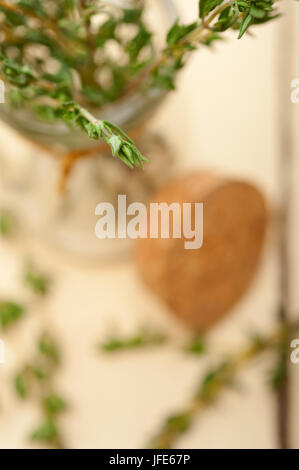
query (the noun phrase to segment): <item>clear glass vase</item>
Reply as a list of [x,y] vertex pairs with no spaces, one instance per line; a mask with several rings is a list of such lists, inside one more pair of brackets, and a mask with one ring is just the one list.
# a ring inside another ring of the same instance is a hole
[[[151,116],[157,111],[165,96],[164,92],[156,90],[150,93],[133,92],[112,104],[93,112],[96,117],[113,122],[135,138],[136,143],[146,155],[150,157],[144,169],[129,170],[121,161],[112,158],[110,152],[99,147],[99,143],[88,139],[80,130],[68,127],[61,122],[50,124],[39,119],[25,110],[8,110],[4,105],[0,105],[0,118],[33,144],[29,146],[19,145],[11,138],[0,152],[0,207],[7,209],[16,214],[24,230],[31,235],[36,235],[63,250],[84,258],[97,259],[110,259],[127,253],[130,245],[129,240],[97,240],[94,229],[96,223],[95,208],[99,202],[110,202],[116,206],[118,194],[126,194],[128,202],[145,202],[152,191],[167,178],[171,166],[170,157],[161,140],[145,131],[144,126]],[[167,30],[176,17],[176,10],[171,0],[151,0],[147,13],[147,21],[155,33],[155,38],[163,44]],[[61,192],[58,188],[62,167],[65,163],[65,156],[74,153],[81,155],[68,178],[65,191]]]

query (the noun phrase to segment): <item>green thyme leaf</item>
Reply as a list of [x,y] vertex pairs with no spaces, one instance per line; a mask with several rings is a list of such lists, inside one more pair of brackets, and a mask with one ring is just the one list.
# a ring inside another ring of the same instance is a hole
[[183,413],[181,414],[173,415],[169,417],[166,421],[166,427],[172,432],[178,433],[180,434],[184,433],[189,429],[191,424],[190,415],[187,413]]
[[14,383],[15,389],[18,396],[23,399],[27,397],[28,393],[24,371],[15,376]]
[[267,15],[267,11],[264,10],[264,9],[256,7],[255,5],[252,5],[250,8],[249,12],[250,14],[253,18],[262,19]]
[[51,282],[50,278],[47,276],[37,271],[37,269],[30,263],[27,267],[24,278],[26,285],[33,290],[34,293],[44,296],[48,293]]
[[46,358],[55,363],[59,363],[60,359],[60,353],[58,347],[56,343],[49,335],[45,334],[39,339],[38,348],[40,353]]
[[223,3],[223,0],[200,0],[199,5],[199,14],[200,18],[203,18],[209,13],[222,3]]
[[160,345],[166,342],[166,336],[160,333],[155,333],[149,332],[145,330],[133,336],[128,338],[124,338],[116,337],[111,338],[102,344],[100,344],[100,349],[105,352],[109,353],[114,352],[119,352],[119,351],[146,347]]
[[188,353],[196,355],[201,355],[205,353],[206,351],[206,345],[203,337],[201,336],[196,336],[189,345],[185,349]]
[[52,414],[50,415],[56,414],[66,409],[66,403],[62,397],[56,394],[51,394],[44,398],[43,405],[46,412],[47,413]]
[[25,311],[24,307],[22,305],[12,302],[6,301],[8,302],[0,302],[0,328],[4,329],[4,330],[8,328],[17,322],[23,315]]
[[123,142],[122,141],[121,137],[116,135],[113,135],[109,140],[109,144],[111,148],[112,152],[112,155],[115,156],[119,153]]
[[11,235],[13,231],[14,227],[14,221],[13,217],[9,212],[5,211],[0,211],[0,236],[5,237],[7,237]]
[[45,422],[34,431],[31,435],[31,440],[52,443],[58,438],[59,434],[58,429],[54,422],[50,420],[49,420]]
[[167,42],[168,46],[173,46],[179,41],[184,38],[197,27],[197,22],[193,23],[189,25],[180,25],[177,21],[173,26],[168,33],[167,38]]
[[241,39],[242,37],[245,33],[249,27],[253,19],[253,16],[249,13],[247,13],[244,17],[241,23],[240,28],[238,39]]

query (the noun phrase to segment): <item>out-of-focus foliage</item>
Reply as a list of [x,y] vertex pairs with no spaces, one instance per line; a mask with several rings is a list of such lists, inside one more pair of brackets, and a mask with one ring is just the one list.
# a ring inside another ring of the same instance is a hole
[[0,76],[7,84],[7,101],[11,107],[26,107],[43,119],[54,123],[57,119],[80,127],[90,139],[103,140],[110,146],[113,155],[118,157],[129,167],[141,166],[145,160],[129,137],[112,123],[94,119],[92,112],[93,108],[99,108],[117,100],[134,90],[146,93],[153,88],[169,90],[174,89],[177,72],[184,66],[186,57],[199,46],[209,46],[222,38],[224,32],[229,29],[239,30],[239,39],[253,26],[270,21],[279,14],[274,0],[200,0],[198,18],[190,24],[182,25],[176,22],[168,33],[165,46],[161,51],[155,51],[153,45],[153,34],[144,20],[144,6],[142,0],[135,0],[132,8],[118,8],[99,0],[17,0],[13,2],[0,0],[0,26],[1,30],[0,47]]

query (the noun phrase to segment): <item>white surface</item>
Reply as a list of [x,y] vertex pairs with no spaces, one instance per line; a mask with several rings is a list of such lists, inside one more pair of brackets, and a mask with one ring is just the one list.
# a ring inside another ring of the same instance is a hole
[[[185,404],[206,367],[206,359],[190,358],[171,345],[156,349],[109,358],[99,355],[96,350],[97,341],[106,337],[110,325],[115,325],[123,332],[134,331],[145,323],[166,329],[179,344],[187,334],[160,302],[140,283],[132,263],[92,268],[77,265],[21,239],[16,243],[0,244],[0,295],[19,294],[22,299],[23,293],[15,289],[15,281],[20,275],[23,257],[31,252],[45,269],[54,273],[55,287],[49,301],[35,307],[24,321],[22,328],[6,337],[8,360],[6,366],[0,366],[0,448],[29,446],[24,437],[39,420],[35,407],[17,402],[13,399],[9,382],[13,369],[29,355],[34,342],[33,337],[42,322],[50,323],[64,345],[64,364],[58,379],[58,387],[67,396],[72,407],[62,420],[69,446],[75,448],[114,448],[143,447],[165,417]],[[278,40],[278,23],[256,29],[256,39],[246,38],[241,41],[233,39],[218,44],[214,53],[204,49],[196,55],[180,79],[180,91],[171,96],[153,125],[165,134],[184,162],[216,169],[257,183],[273,203],[277,196],[278,121],[275,76],[276,72],[275,53]],[[250,368],[242,378],[244,392],[227,392],[218,404],[201,418],[193,429],[178,444],[183,447],[206,448],[272,448],[277,446],[275,424],[275,401],[265,384],[268,365],[266,361]],[[253,328],[268,331],[275,320],[275,310],[277,299],[277,265],[276,252],[271,235],[261,268],[253,287],[228,318],[221,323],[210,335],[211,355],[217,358],[222,351],[230,351],[245,342],[247,332]],[[298,408],[294,420],[293,446],[298,448],[299,430],[295,429],[299,414]],[[180,6],[190,13],[190,1]],[[293,370],[298,383],[299,369]]]

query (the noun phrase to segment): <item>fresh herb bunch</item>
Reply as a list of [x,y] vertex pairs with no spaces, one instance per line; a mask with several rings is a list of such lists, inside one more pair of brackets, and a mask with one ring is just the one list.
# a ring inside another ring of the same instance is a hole
[[130,337],[125,337],[115,336],[111,337],[103,343],[100,343],[99,346],[100,350],[106,353],[113,353],[128,350],[142,349],[143,348],[156,346],[164,344],[168,340],[165,334],[158,332],[151,331],[150,329],[145,328]]
[[38,340],[37,344],[36,353],[32,360],[23,366],[14,377],[14,388],[19,398],[23,400],[28,399],[34,399],[39,402],[41,413],[41,423],[30,435],[30,439],[35,442],[49,446],[52,448],[65,448],[65,444],[59,426],[59,415],[66,410],[67,406],[66,401],[59,394],[54,391],[54,378],[60,364],[60,352],[57,343],[48,333],[44,333]]
[[200,0],[198,18],[191,24],[181,25],[177,22],[168,33],[165,48],[161,51],[154,51],[153,36],[144,19],[144,0],[130,2],[131,7],[123,8],[112,6],[108,0],[0,0],[0,76],[7,84],[7,103],[14,108],[28,108],[41,118],[51,122],[58,120],[78,126],[92,139],[102,140],[110,146],[113,155],[118,157],[131,168],[141,166],[145,160],[130,138],[120,129],[112,123],[96,119],[93,111],[119,99],[134,90],[146,93],[153,89],[171,90],[175,88],[175,79],[178,71],[184,66],[186,57],[200,45],[209,46],[222,38],[225,31],[231,29],[239,31],[239,39],[253,26],[270,21],[278,16],[275,0]]
[[269,383],[274,390],[278,390],[286,379],[286,361],[292,336],[299,333],[299,323],[289,324],[284,323],[267,336],[255,335],[251,338],[250,343],[245,349],[234,355],[228,356],[226,360],[221,360],[217,366],[212,368],[206,372],[195,391],[194,395],[185,409],[168,417],[162,425],[159,431],[152,440],[150,444],[150,448],[167,449],[175,447],[178,439],[192,427],[197,417],[205,410],[215,403],[225,389],[235,386],[239,373],[252,361],[258,358],[262,353],[271,352],[276,354],[277,361],[274,367],[270,372]]

